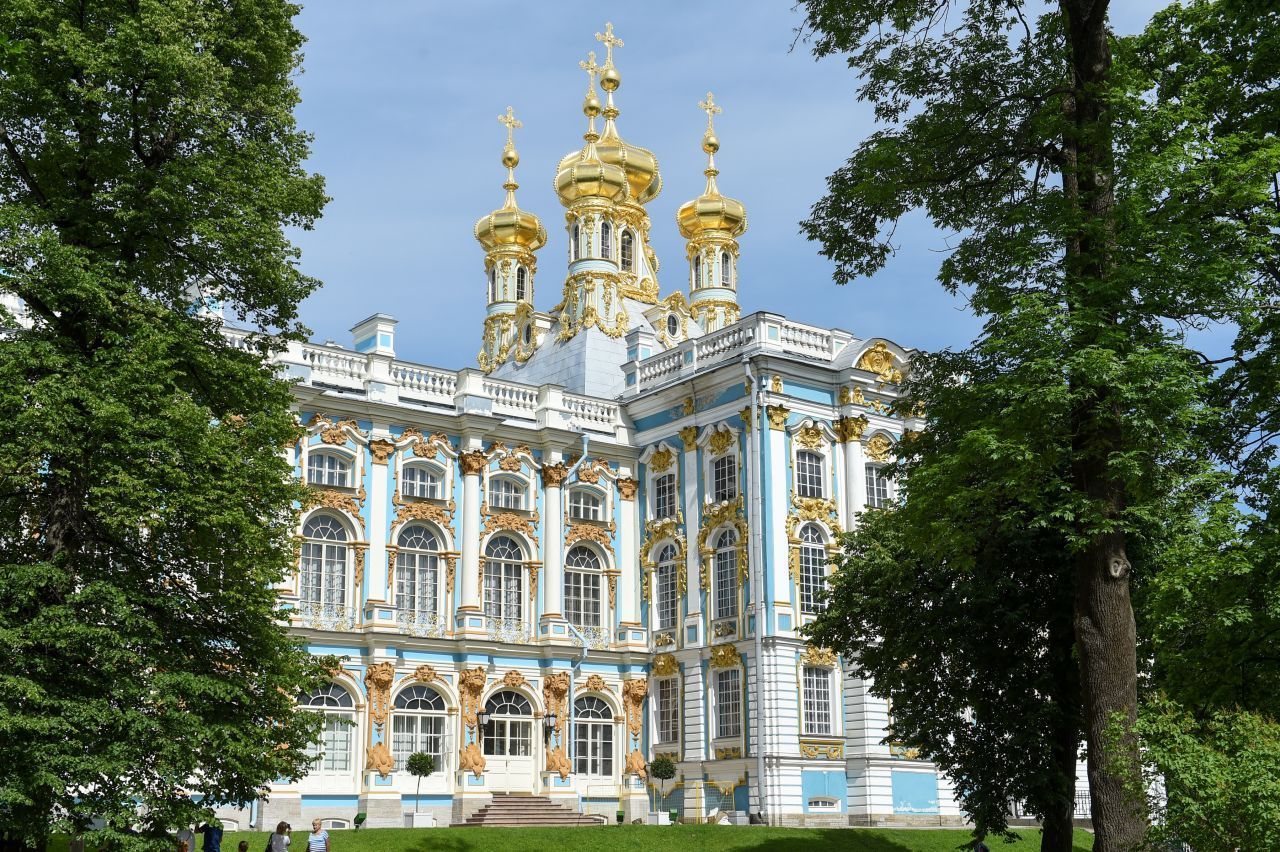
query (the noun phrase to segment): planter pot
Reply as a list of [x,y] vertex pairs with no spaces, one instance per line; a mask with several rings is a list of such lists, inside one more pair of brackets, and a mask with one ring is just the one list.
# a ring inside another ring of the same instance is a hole
[[434,813],[414,812],[416,813],[409,814],[411,827],[418,828],[432,828],[436,827],[436,821]]
[[670,816],[668,811],[661,811],[659,812],[649,812],[647,823],[653,825],[670,825]]

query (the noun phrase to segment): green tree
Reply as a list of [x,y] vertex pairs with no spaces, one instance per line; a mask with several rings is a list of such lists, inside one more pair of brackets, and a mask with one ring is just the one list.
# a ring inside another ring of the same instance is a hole
[[[0,30],[9,38],[0,71],[0,290],[21,300],[23,318],[4,317],[0,352],[0,633],[0,834],[7,848],[44,849],[52,831],[84,831],[95,816],[107,821],[90,839],[116,849],[163,848],[163,829],[204,818],[218,802],[249,802],[268,781],[304,774],[319,722],[313,715],[294,713],[296,695],[322,677],[322,667],[289,638],[273,590],[294,564],[293,507],[304,496],[280,450],[298,440],[289,390],[262,361],[266,351],[302,334],[295,308],[317,283],[301,274],[283,226],[309,227],[325,203],[322,180],[303,169],[309,141],[292,119],[302,38],[291,22],[297,7],[277,0],[70,3],[12,0],[0,6]],[[234,347],[206,308],[215,303],[259,332]]]
[[415,796],[415,810],[418,806],[420,797],[420,790],[421,780],[433,774],[435,770],[435,763],[434,758],[431,754],[424,752],[415,752],[408,757],[405,768],[417,779],[417,790]]
[[[1132,849],[1144,841],[1146,811],[1131,789],[1140,772],[1137,741],[1138,671],[1131,583],[1155,574],[1157,546],[1142,539],[1202,483],[1204,459],[1195,435],[1218,415],[1203,402],[1209,367],[1184,337],[1187,328],[1233,316],[1244,304],[1266,301],[1276,289],[1258,276],[1268,229],[1274,227],[1275,142],[1257,125],[1215,135],[1210,128],[1218,105],[1204,98],[1206,84],[1224,90],[1275,91],[1274,77],[1230,78],[1218,62],[1147,66],[1132,42],[1111,37],[1105,0],[1066,0],[1035,20],[1024,3],[809,0],[804,4],[818,55],[847,54],[884,128],[871,136],[834,175],[804,228],[834,262],[840,282],[877,271],[892,251],[892,225],[909,210],[922,208],[941,229],[962,235],[940,272],[943,286],[968,296],[974,311],[995,324],[993,337],[1015,360],[1026,354],[1053,368],[1022,372],[1025,396],[1061,399],[1042,424],[1028,423],[1043,436],[1032,443],[1062,452],[1062,466],[1036,487],[1041,516],[1065,542],[1072,557],[1072,612],[1098,849]],[[1246,43],[1227,38],[1231,51],[1247,55],[1268,37],[1263,24],[1250,17],[1262,4],[1224,1],[1168,9],[1170,32],[1210,8],[1205,33],[1229,20]],[[1121,736],[1106,736],[1117,719]],[[1198,97],[1180,98],[1175,86]]]

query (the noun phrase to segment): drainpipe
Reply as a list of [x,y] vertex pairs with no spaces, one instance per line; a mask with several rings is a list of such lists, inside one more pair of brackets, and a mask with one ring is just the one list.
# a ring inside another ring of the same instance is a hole
[[756,698],[753,716],[756,740],[756,763],[759,811],[762,820],[767,824],[767,798],[765,778],[764,729],[764,712],[763,634],[766,624],[764,600],[764,566],[763,559],[761,506],[763,501],[761,469],[762,465],[762,434],[766,420],[763,411],[763,393],[753,371],[750,356],[743,355],[742,362],[746,378],[752,389],[752,420],[748,474],[750,561],[755,618],[753,637],[756,668]]

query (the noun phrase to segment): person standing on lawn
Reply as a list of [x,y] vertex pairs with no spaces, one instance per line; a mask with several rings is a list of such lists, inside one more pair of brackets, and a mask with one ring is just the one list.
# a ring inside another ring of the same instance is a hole
[[268,852],[288,852],[288,848],[291,842],[289,834],[290,827],[287,822],[282,821],[278,823],[275,832],[271,835],[268,847]]
[[322,821],[319,819],[314,819],[312,825],[312,831],[308,838],[307,852],[329,852],[329,836],[327,831],[322,828]]
[[202,847],[202,852],[221,852],[221,842],[223,835],[223,830],[221,826],[208,823],[203,823],[198,832],[204,835]]

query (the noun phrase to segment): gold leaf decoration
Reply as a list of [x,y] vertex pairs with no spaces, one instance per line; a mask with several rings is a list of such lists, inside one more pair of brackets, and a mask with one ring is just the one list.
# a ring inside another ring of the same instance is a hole
[[832,668],[837,665],[837,656],[833,649],[807,645],[801,656],[802,664],[815,667]]
[[653,671],[656,677],[667,677],[676,674],[678,670],[678,664],[673,654],[668,653],[664,653],[656,656],[653,663]]
[[878,341],[860,357],[856,368],[875,373],[880,381],[884,383],[897,383],[902,381],[902,373],[897,367],[895,357],[883,341]]
[[735,667],[740,664],[740,656],[735,646],[730,643],[721,644],[713,646],[711,650],[710,668],[717,669]]
[[709,447],[712,453],[716,455],[724,454],[734,443],[734,435],[730,430],[724,429],[713,433],[710,437],[709,442]]
[[670,469],[674,459],[673,455],[670,450],[664,447],[653,454],[649,462],[649,467],[655,472],[660,474],[665,472]]
[[795,440],[802,446],[808,449],[817,449],[825,443],[823,435],[820,429],[814,426],[806,426],[799,429],[795,436]]
[[368,690],[370,718],[376,726],[380,727],[386,722],[389,712],[389,699],[390,689],[394,680],[395,666],[390,662],[383,662],[369,666],[364,681]]
[[884,433],[873,435],[867,443],[866,448],[868,457],[874,461],[883,463],[887,461],[892,450],[893,445],[891,440]]

